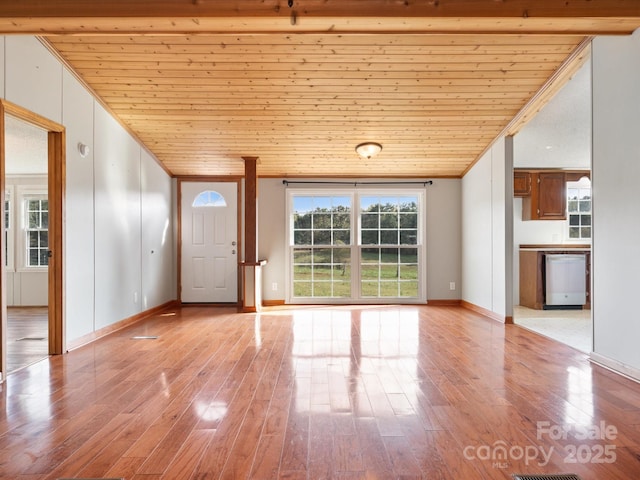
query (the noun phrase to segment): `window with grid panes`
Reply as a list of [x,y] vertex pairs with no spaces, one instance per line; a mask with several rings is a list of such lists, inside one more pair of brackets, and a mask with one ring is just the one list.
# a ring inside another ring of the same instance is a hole
[[423,202],[423,191],[416,192],[380,189],[377,193],[345,188],[343,195],[297,189],[289,192],[290,298],[294,301],[328,298],[377,302],[390,299],[413,301],[424,300],[424,281],[423,254],[421,210]]
[[586,177],[577,182],[567,182],[567,207],[568,229],[569,239],[575,240],[586,239],[591,239],[592,217],[591,213],[592,209],[591,194],[591,181]]
[[361,247],[360,256],[360,284],[362,297],[379,298],[392,297],[396,298],[417,297],[419,293],[418,282],[418,197],[414,195],[374,195],[360,197],[360,217],[361,221],[360,240]]
[[26,226],[25,230],[26,236],[26,266],[31,267],[40,267],[48,265],[48,225],[49,221],[48,200],[46,197],[30,197],[25,200]]
[[315,195],[297,195],[293,197],[293,208],[291,213],[292,227],[292,265],[293,297],[322,298],[349,298],[351,293],[350,247],[351,243],[351,211],[352,197],[343,195]]
[[8,193],[5,195],[4,210],[4,224],[5,246],[5,266],[8,267],[9,265],[10,252],[9,251],[9,234],[11,226],[11,214],[10,216],[11,208],[11,203],[9,194]]

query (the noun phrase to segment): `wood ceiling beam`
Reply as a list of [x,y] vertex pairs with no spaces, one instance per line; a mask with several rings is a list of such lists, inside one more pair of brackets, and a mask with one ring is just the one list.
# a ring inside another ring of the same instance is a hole
[[160,34],[313,32],[318,33],[530,33],[587,34],[630,33],[640,25],[640,3],[636,0],[575,0],[568,2],[553,0],[520,0],[500,1],[478,0],[446,0],[428,1],[406,0],[294,0],[290,8],[287,0],[161,0],[150,3],[146,0],[113,0],[105,3],[92,0],[60,0],[53,2],[38,0],[22,0],[18,2],[1,2],[0,7],[0,34]]

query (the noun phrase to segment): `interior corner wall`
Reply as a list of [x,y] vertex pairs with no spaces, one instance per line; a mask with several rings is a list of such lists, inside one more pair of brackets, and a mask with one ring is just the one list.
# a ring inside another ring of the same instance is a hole
[[[65,126],[66,132],[66,174],[64,248],[64,302],[65,339],[67,343],[175,299],[175,269],[173,200],[175,196],[173,181],[159,166],[154,158],[119,124],[43,44],[35,36],[1,36],[0,58],[4,75],[0,75],[0,91],[7,100]],[[80,141],[89,146],[89,154],[84,158],[79,155],[77,146]]]
[[[462,288],[461,258],[462,252],[462,200],[461,196],[462,184],[461,179],[434,179],[433,184],[426,187],[426,236],[427,300],[460,300]],[[450,288],[450,282],[455,283],[455,289]]]
[[512,316],[512,304],[507,292],[507,283],[512,281],[508,268],[510,264],[507,257],[512,254],[507,242],[507,237],[512,235],[511,210],[507,210],[507,171],[509,167],[507,160],[506,139],[500,137],[466,174],[462,180],[462,300],[477,307],[487,310],[500,317]]
[[[258,258],[267,259],[267,263],[262,269],[262,286],[263,301],[285,301],[285,264],[286,246],[285,242],[286,214],[286,204],[285,187],[281,179],[270,178],[258,180],[258,222],[257,226],[258,232]],[[275,283],[276,289],[272,289]]]
[[630,36],[600,37],[594,39],[592,47],[593,114],[592,177],[593,207],[592,274],[593,287],[592,310],[594,333],[594,350],[591,356],[597,361],[640,380],[640,320],[635,298],[638,292],[640,265],[640,256],[637,252],[640,235],[640,222],[634,221],[640,208],[640,197],[636,194],[640,174],[640,30]]

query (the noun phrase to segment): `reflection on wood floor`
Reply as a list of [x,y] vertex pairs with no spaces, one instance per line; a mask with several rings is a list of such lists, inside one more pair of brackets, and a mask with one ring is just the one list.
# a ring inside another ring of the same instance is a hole
[[43,359],[48,356],[48,314],[47,307],[7,307],[7,369],[9,373]]
[[592,364],[584,353],[515,325],[504,325],[459,307],[400,306],[320,307],[269,309],[258,314],[240,314],[231,309],[195,306],[176,309],[147,319],[62,356],[54,356],[10,375],[0,394],[0,479],[54,480],[58,478],[122,477],[128,480],[281,479],[509,479],[513,473],[541,474],[574,473],[585,479],[637,479],[640,468],[640,384]]

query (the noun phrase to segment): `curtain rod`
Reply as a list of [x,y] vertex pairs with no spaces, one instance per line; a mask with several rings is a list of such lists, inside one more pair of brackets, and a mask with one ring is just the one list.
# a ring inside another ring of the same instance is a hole
[[414,181],[399,181],[363,182],[355,181],[351,182],[347,181],[295,181],[283,180],[283,185],[300,184],[314,184],[337,185],[350,185],[354,186],[363,185],[421,185],[425,186],[434,184],[432,180]]

